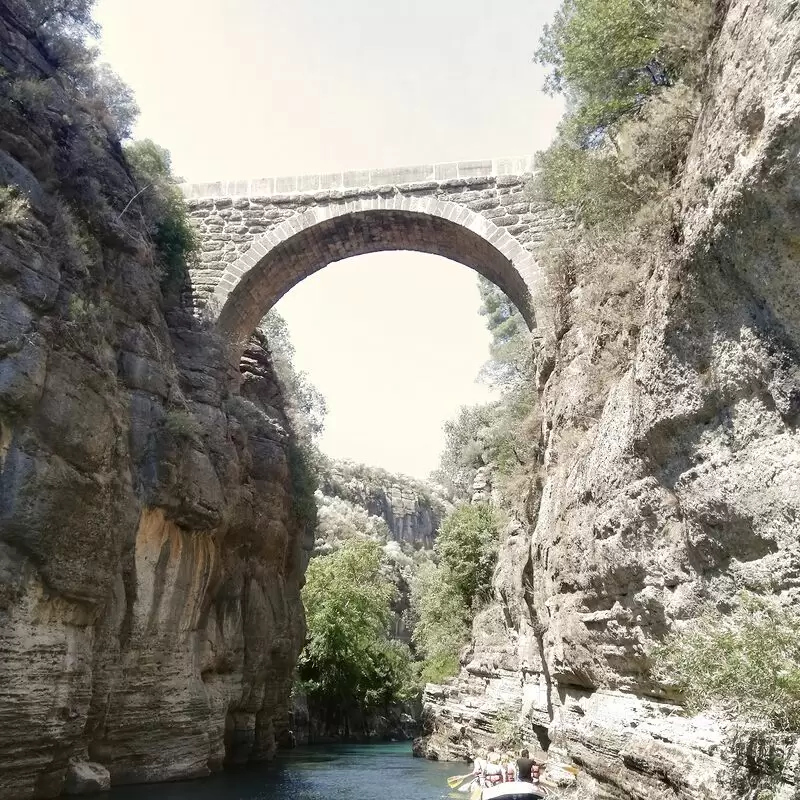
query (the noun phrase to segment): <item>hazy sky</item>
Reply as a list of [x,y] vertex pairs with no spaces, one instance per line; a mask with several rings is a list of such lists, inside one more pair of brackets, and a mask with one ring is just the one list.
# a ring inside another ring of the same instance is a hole
[[[176,172],[192,182],[529,154],[545,147],[552,137],[562,104],[541,94],[542,71],[530,62],[542,25],[549,21],[559,3],[554,0],[349,0],[98,0],[96,17],[103,26],[103,56],[134,90],[142,111],[135,136],[152,138],[171,151]],[[486,389],[474,383],[477,371],[487,356],[488,337],[479,314],[475,274],[466,268],[428,255],[386,252],[335,264],[293,289],[277,307],[288,321],[297,352],[296,360],[326,395],[329,407],[323,450],[422,477],[435,467],[442,444],[442,425],[461,405],[486,398]]]

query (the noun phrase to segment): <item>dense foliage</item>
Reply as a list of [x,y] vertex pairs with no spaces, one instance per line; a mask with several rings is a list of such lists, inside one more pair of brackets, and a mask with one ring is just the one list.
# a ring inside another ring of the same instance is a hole
[[536,58],[551,68],[546,86],[552,93],[568,93],[574,102],[573,120],[582,130],[587,143],[621,117],[634,111],[654,88],[671,83],[668,67],[662,56],[659,35],[669,3],[665,0],[565,0],[551,24],[545,27]]
[[454,510],[443,522],[434,547],[438,563],[422,565],[412,580],[411,609],[414,620],[413,642],[423,658],[420,680],[437,682],[456,673],[459,665],[459,652],[468,639],[470,622],[473,615],[490,597],[492,575],[496,561],[499,536],[499,524],[496,514],[489,506],[480,504],[463,504]]
[[407,647],[389,638],[390,606],[395,588],[381,573],[381,546],[373,541],[349,540],[333,553],[312,559],[307,572],[307,581],[303,591],[308,623],[308,638],[298,664],[298,673],[305,691],[329,716],[330,720],[346,719],[346,711],[356,709],[363,713],[384,709],[406,698],[412,685],[411,661]]
[[499,535],[497,518],[490,506],[482,504],[464,504],[455,509],[444,521],[437,537],[434,549],[439,559],[440,567],[449,584],[457,591],[465,606],[471,609],[483,603],[490,595],[492,574],[496,561]]
[[295,348],[292,342],[286,321],[275,309],[271,309],[261,322],[258,329],[265,335],[271,359],[283,391],[285,404],[295,433],[304,446],[309,446],[314,443],[324,429],[324,422],[327,411],[325,399],[316,386],[311,382],[306,373],[297,369],[294,365]]
[[414,621],[413,642],[422,660],[419,676],[421,684],[429,682],[438,683],[459,672],[459,653],[469,638],[470,613],[461,595],[452,583],[448,581],[445,572],[431,561],[421,566],[414,575],[411,585],[411,613]]
[[693,713],[717,709],[748,725],[770,726],[787,731],[800,732],[800,616],[794,609],[781,606],[777,601],[745,594],[736,609],[728,615],[713,609],[669,637],[653,654],[659,676],[682,692],[688,710]]
[[531,356],[530,339],[525,321],[517,308],[499,288],[485,278],[479,276],[478,283],[481,300],[480,314],[484,317],[492,338],[490,344],[490,359],[482,370],[482,377],[491,385],[501,388],[510,388],[526,378]]
[[319,552],[328,552],[336,548],[344,541],[351,539],[371,540],[385,545],[389,539],[389,527],[383,518],[368,513],[364,508],[340,497],[325,494],[317,489],[316,498],[318,514],[315,542],[315,549]]
[[546,27],[535,58],[551,70],[545,88],[566,96],[569,110],[561,124],[556,142],[538,158],[538,187],[546,199],[573,210],[588,224],[603,222],[624,227],[644,204],[663,199],[684,159],[698,107],[696,84],[702,73],[701,65],[714,21],[714,3],[709,0],[650,0],[564,0],[551,25]]
[[538,452],[539,428],[537,397],[533,387],[534,353],[530,335],[521,314],[502,291],[482,277],[478,282],[482,303],[480,311],[491,334],[490,357],[481,372],[481,377],[501,394],[500,399],[492,403],[461,408],[455,418],[444,424],[445,441],[438,468],[431,477],[445,488],[453,499],[461,502],[471,498],[474,478],[480,468],[489,464],[499,487],[519,492],[517,477],[527,471]]

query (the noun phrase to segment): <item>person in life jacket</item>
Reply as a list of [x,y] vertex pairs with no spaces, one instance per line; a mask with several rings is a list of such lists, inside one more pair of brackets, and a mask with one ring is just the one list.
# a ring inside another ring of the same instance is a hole
[[502,758],[502,762],[504,770],[504,781],[509,782],[515,781],[516,767],[514,756],[510,752],[506,752]]
[[485,751],[479,749],[475,753],[472,772],[471,774],[476,776],[475,780],[480,787],[484,786],[484,776],[486,761],[486,755]]
[[488,753],[484,769],[485,781],[486,786],[494,786],[504,780],[504,769],[499,755],[496,751],[494,747],[490,747]]

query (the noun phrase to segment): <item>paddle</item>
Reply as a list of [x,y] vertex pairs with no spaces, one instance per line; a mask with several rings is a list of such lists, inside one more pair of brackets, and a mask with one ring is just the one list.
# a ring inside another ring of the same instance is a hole
[[453,789],[459,786],[463,781],[472,776],[472,773],[459,776],[452,776],[447,778],[447,782],[449,787]]

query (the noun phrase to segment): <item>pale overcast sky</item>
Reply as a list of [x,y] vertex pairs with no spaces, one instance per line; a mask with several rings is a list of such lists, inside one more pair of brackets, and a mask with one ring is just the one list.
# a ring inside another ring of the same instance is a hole
[[[98,0],[95,17],[103,26],[103,56],[134,90],[142,111],[135,136],[152,138],[171,151],[176,172],[189,181],[243,178],[529,154],[548,146],[561,112],[561,103],[542,94],[543,72],[530,61],[541,30],[560,3],[555,0],[335,0]],[[424,478],[436,466],[443,441],[442,426],[462,406],[487,398],[486,389],[474,381],[487,356],[488,338],[481,316],[474,272],[436,257],[407,253],[387,253],[360,257],[333,265],[295,287],[277,306],[289,323],[300,369],[305,369],[327,398],[329,411],[322,447],[327,452]]]

